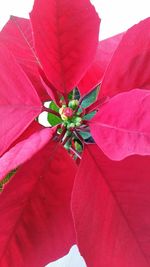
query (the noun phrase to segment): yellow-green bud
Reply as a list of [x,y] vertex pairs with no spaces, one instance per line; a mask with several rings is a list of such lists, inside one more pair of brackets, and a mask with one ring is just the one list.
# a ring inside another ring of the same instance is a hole
[[61,117],[63,121],[67,121],[68,119],[68,117],[62,113],[61,116]]
[[70,102],[69,100],[68,106],[74,110],[75,109],[78,107],[79,101],[77,100],[71,100]]
[[72,128],[76,127],[75,126],[75,123],[70,123],[67,125],[67,129]]
[[82,118],[80,117],[76,117],[74,121],[76,126],[80,126],[82,121]]

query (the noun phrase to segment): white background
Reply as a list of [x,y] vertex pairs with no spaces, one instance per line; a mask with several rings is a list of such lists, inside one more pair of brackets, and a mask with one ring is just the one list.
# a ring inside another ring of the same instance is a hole
[[[124,31],[130,27],[134,24],[147,17],[150,16],[150,4],[149,0],[92,0],[90,1],[95,5],[96,9],[100,16],[102,20],[101,27],[100,39],[104,39],[108,37],[118,33]],[[8,19],[10,14],[25,17],[27,17],[28,12],[32,9],[33,0],[0,0],[0,27],[2,27]],[[78,251],[75,245],[71,250],[69,256],[65,257],[54,263],[50,264],[46,266],[53,267],[84,267],[86,266],[83,260],[80,256]],[[70,0],[75,1],[77,0]]]
[[[130,27],[134,24],[147,17],[150,16],[150,1],[148,0],[94,0],[90,0],[95,6],[102,20],[101,27],[101,39],[111,36],[125,30]],[[28,12],[32,9],[33,0],[0,0],[0,24],[2,25],[8,18],[10,14],[21,16],[27,16]],[[76,0],[71,0],[74,1]]]

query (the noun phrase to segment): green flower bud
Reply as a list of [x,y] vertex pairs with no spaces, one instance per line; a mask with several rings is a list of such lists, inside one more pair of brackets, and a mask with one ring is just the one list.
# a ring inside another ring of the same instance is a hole
[[82,119],[81,117],[76,117],[74,121],[74,122],[77,127],[81,125]]
[[78,107],[79,101],[77,100],[71,100],[70,102],[69,100],[68,106],[74,110]]
[[76,127],[75,126],[75,123],[70,123],[67,125],[67,129],[72,128]]

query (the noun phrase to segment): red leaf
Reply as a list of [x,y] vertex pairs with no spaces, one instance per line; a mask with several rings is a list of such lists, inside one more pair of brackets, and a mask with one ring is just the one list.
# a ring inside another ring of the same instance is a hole
[[67,253],[70,247],[75,243],[74,230],[70,208],[70,200],[74,177],[76,169],[75,164],[62,147],[58,146],[56,150],[56,143],[50,143],[43,148],[39,153],[21,167],[16,174],[8,184],[0,196],[0,211],[1,215],[0,226],[0,267],[7,267],[13,266],[22,267],[39,267],[44,266],[49,262],[57,259]]
[[82,162],[78,172],[73,193],[73,199],[72,210],[73,210],[79,248],[87,263],[87,266],[98,267],[102,266],[111,267],[127,267],[131,266],[142,267],[150,267],[150,244],[149,240],[150,232],[150,215],[149,211],[150,181],[149,177],[150,167],[150,157],[132,156],[120,162],[110,160],[94,145],[90,145],[85,150]]
[[1,120],[0,135],[0,154],[2,154],[10,145],[27,127],[33,120],[41,111],[41,103],[32,85],[20,67],[12,56],[7,49],[0,45],[0,67],[1,71],[0,80],[0,116]]
[[[55,130],[55,128],[39,130],[39,127],[35,127],[34,131],[30,129],[28,130],[18,139],[16,144],[13,144],[13,147],[9,150],[1,157],[0,158],[0,180],[4,178],[9,172],[21,165],[28,160],[33,157],[33,155],[37,153],[46,144],[50,141],[52,137]],[[30,136],[28,136],[29,134],[30,132]],[[21,139],[20,143],[19,139]]]
[[112,98],[105,104],[99,109],[99,111],[90,123],[90,127],[92,135],[94,139],[97,144],[109,158],[116,160],[120,160],[129,155],[135,154],[146,155],[150,155],[150,123],[149,125],[150,111],[149,107],[150,99],[150,92],[147,90],[143,90],[136,89],[125,93],[119,94]]
[[83,78],[79,83],[78,86],[81,94],[83,95],[94,88],[98,85],[99,85],[102,80],[103,76],[114,52],[122,38],[123,34],[119,34],[115,36],[114,36],[100,42],[99,43],[96,55],[94,61],[91,66],[88,70]]
[[47,0],[43,1],[35,0],[33,11],[31,13],[31,18],[34,34],[36,51],[41,62],[45,73],[50,82],[54,85],[56,89],[65,94],[72,90],[78,83],[92,62],[94,58],[97,49],[99,25],[100,21],[95,11],[94,7],[90,4],[89,0],[78,0],[74,1],[66,0]]
[[149,65],[150,57],[150,18],[144,20],[138,24],[129,29],[123,37],[117,49],[105,74],[104,79],[101,86],[101,97],[107,96],[111,96],[117,93],[130,90],[136,88],[149,89],[150,85],[150,63]]
[[41,83],[39,74],[38,70],[39,64],[39,62],[34,50],[33,43],[33,39],[30,21],[28,19],[20,18],[12,16],[3,29],[0,33],[0,41],[11,51],[14,56],[16,60],[23,69],[27,75],[34,86],[40,98],[44,101],[49,99],[48,95],[44,89],[42,84]]

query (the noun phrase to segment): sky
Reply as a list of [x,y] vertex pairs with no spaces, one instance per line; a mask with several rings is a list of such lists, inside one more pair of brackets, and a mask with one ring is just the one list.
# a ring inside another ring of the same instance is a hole
[[[150,16],[149,6],[150,4],[149,0],[138,0],[140,1],[134,0],[90,0],[94,4],[97,11],[102,20],[101,24],[100,33],[100,39],[104,39],[120,32],[126,31],[128,28],[149,16]],[[28,13],[32,8],[34,0],[0,0],[0,28],[4,27],[3,26],[9,18],[10,15],[14,15],[22,17],[28,17]],[[65,257],[59,260],[54,263],[47,265],[47,267],[87,267],[83,259],[80,255],[78,250],[76,246],[73,246],[68,256]],[[76,0],[71,0],[74,1]]]

